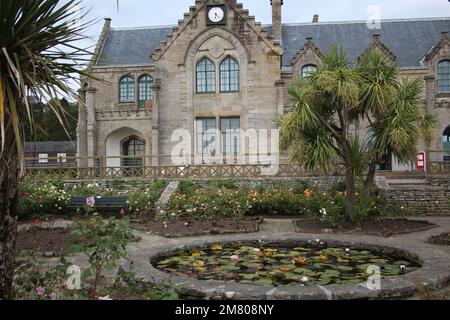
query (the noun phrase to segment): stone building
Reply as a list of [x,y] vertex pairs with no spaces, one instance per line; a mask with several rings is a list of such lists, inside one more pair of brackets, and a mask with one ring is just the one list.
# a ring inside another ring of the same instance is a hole
[[[80,92],[86,103],[80,109],[78,131],[78,155],[92,161],[97,157],[107,157],[106,165],[110,167],[125,165],[122,156],[146,155],[146,165],[171,163],[170,155],[180,148],[195,156],[196,161],[205,162],[205,157],[213,155],[225,161],[234,161],[267,151],[257,143],[249,143],[254,138],[271,137],[278,126],[276,121],[286,110],[289,105],[288,88],[295,79],[306,76],[320,65],[323,55],[335,44],[347,48],[350,60],[355,61],[369,48],[376,46],[402,68],[402,74],[423,79],[424,85],[424,108],[430,112],[435,112],[439,121],[439,137],[431,148],[442,152],[432,153],[432,160],[441,161],[450,154],[450,40],[447,32],[450,28],[450,18],[413,19],[407,20],[384,20],[378,25],[371,25],[366,22],[350,22],[322,23],[315,15],[312,23],[282,24],[282,0],[265,0],[268,9],[273,11],[272,25],[263,26],[240,4],[233,0],[197,0],[180,21],[174,27],[111,28],[111,19],[106,19],[90,68],[94,75],[106,81],[83,80]],[[393,163],[394,170],[406,169]]]

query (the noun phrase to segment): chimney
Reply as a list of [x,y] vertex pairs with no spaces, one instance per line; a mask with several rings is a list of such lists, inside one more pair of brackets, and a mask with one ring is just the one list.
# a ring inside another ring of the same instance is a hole
[[272,12],[272,32],[275,44],[276,43],[281,44],[282,40],[282,12],[281,8],[283,4],[283,0],[271,0]]
[[319,21],[319,15],[317,14],[316,13],[313,17],[312,23],[318,23]]

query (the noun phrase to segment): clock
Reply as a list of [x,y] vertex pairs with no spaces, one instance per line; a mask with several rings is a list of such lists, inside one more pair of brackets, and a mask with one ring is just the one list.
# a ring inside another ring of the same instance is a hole
[[207,9],[207,24],[210,25],[217,25],[226,24],[226,10],[225,6],[219,6],[215,5],[217,6],[208,6]]

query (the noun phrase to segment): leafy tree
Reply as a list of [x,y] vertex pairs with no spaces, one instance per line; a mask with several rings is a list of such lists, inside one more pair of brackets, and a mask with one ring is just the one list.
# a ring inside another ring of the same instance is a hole
[[[339,162],[345,165],[346,204],[345,217],[350,220],[354,212],[356,197],[356,183],[358,178],[366,175],[366,190],[365,195],[369,195],[374,181],[376,164],[384,154],[390,152],[404,163],[412,159],[417,153],[416,146],[421,136],[430,141],[435,123],[432,115],[425,115],[420,99],[421,87],[420,80],[398,79],[399,69],[385,58],[379,50],[373,50],[365,55],[356,66],[350,66],[344,48],[334,47],[324,58],[322,66],[308,78],[291,87],[289,92],[295,108],[281,120],[281,147],[291,155],[292,160],[297,162],[312,170],[319,168],[326,173]],[[357,134],[355,127],[364,121],[368,121],[367,130],[374,133],[370,140]]]
[[37,102],[31,104],[35,130],[31,130],[30,126],[27,121],[24,126],[25,141],[41,142],[50,141],[66,141],[70,140],[72,141],[76,140],[76,131],[78,115],[78,103],[71,103],[64,98],[58,101],[67,113],[66,118],[67,123],[65,129],[60,123],[56,114],[51,109],[48,103]]
[[81,34],[86,26],[73,8],[81,1],[71,0],[63,2],[59,0],[1,0],[0,5],[0,82],[0,299],[9,299],[12,295],[12,282],[14,267],[18,193],[17,186],[23,164],[24,123],[29,122],[29,129],[34,130],[32,110],[29,102],[30,98],[36,101],[47,100],[49,108],[56,114],[60,124],[66,124],[65,111],[58,98],[59,93],[76,99],[76,93],[69,87],[69,82],[73,80],[78,81],[79,74],[86,75],[79,66],[88,61],[89,52],[76,46],[77,41],[87,38]]

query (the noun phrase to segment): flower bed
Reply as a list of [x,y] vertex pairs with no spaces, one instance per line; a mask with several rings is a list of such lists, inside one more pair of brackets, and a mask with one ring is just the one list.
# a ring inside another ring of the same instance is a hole
[[[187,181],[183,181],[177,193],[173,195],[167,207],[166,213],[170,218],[189,219],[240,218],[247,216],[305,216],[317,218],[332,225],[339,224],[344,212],[346,193],[341,191],[342,186],[338,185],[329,192],[320,192],[317,188],[308,186],[291,184],[282,184],[274,186],[260,185],[254,188],[246,186],[237,186],[230,181],[222,182],[213,182],[206,186]],[[357,208],[354,220],[363,220],[369,217],[378,217],[383,215],[384,206],[381,195],[374,193],[370,198],[365,199],[357,195]]]
[[450,246],[450,232],[446,233],[444,233],[440,235],[436,236],[433,236],[429,238],[429,242],[433,244],[439,245],[443,245]]
[[21,184],[19,196],[19,218],[22,220],[30,220],[51,215],[63,215],[67,213],[72,197],[107,197],[124,196],[128,197],[129,213],[133,215],[137,215],[141,217],[149,217],[153,218],[155,213],[155,203],[159,198],[167,183],[162,180],[156,180],[149,184],[144,184],[137,182],[113,182],[111,187],[103,187],[97,183],[81,183],[65,187],[63,183],[49,182],[44,183],[27,180]]

